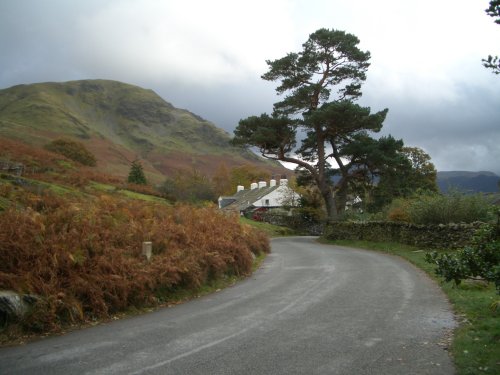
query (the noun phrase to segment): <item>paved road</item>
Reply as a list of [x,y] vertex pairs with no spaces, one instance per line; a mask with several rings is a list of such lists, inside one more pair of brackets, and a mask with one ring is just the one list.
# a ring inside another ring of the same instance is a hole
[[422,273],[398,258],[373,252],[316,244],[312,238],[298,237],[272,240],[273,252],[254,276],[230,288],[182,305],[36,342],[25,346],[0,349],[0,374],[288,374],[453,374],[454,370],[447,352],[439,345],[444,336],[454,325],[453,316],[442,292]]

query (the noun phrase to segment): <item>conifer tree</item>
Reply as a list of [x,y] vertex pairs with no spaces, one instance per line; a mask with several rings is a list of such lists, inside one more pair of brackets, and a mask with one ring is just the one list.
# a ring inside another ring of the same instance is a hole
[[132,163],[130,171],[128,177],[128,181],[129,183],[146,185],[147,181],[144,173],[142,165],[139,160],[135,159]]
[[[296,164],[310,175],[324,200],[328,218],[335,220],[343,209],[348,183],[359,170],[356,157],[345,163],[351,150],[347,150],[348,146],[365,140],[367,132],[379,132],[387,113],[387,109],[373,114],[370,109],[354,104],[353,101],[361,95],[361,84],[366,80],[366,72],[369,66],[370,53],[358,49],[359,39],[355,36],[339,30],[320,29],[309,36],[300,53],[290,53],[278,60],[266,61],[270,70],[261,77],[268,81],[278,81],[277,94],[286,94],[283,100],[274,104],[274,112],[270,115],[253,116],[241,120],[235,131],[234,143],[258,148],[264,157]],[[340,167],[336,174],[341,175],[341,183],[334,185],[328,170],[329,166],[328,159],[334,159]],[[297,150],[297,132],[299,128],[306,136]]]

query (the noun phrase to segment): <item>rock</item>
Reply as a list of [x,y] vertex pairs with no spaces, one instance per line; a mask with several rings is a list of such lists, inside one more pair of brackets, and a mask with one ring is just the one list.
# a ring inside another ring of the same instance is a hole
[[38,300],[38,297],[29,294],[21,295],[15,292],[11,291],[0,291],[0,321],[1,325],[5,324],[9,321],[14,321],[23,318],[25,314],[29,311],[30,307]]

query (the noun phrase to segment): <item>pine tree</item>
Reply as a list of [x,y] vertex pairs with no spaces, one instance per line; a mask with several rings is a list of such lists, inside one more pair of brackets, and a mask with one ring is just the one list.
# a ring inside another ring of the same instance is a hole
[[132,163],[130,171],[128,177],[128,181],[129,183],[146,185],[144,184],[147,184],[147,182],[143,169],[142,165],[139,160],[135,159]]
[[[234,144],[256,147],[264,157],[296,164],[310,175],[324,200],[328,218],[333,220],[338,218],[345,206],[348,186],[360,169],[360,157],[367,159],[353,148],[364,141],[369,142],[368,132],[380,132],[387,113],[388,109],[372,114],[369,107],[362,107],[352,102],[361,95],[361,84],[366,80],[366,72],[369,66],[370,53],[358,49],[359,39],[355,36],[339,30],[319,29],[308,37],[301,52],[288,54],[283,58],[272,61],[268,60],[269,71],[261,77],[268,81],[278,81],[277,94],[286,94],[283,100],[274,104],[274,112],[270,115],[254,116],[241,120],[235,131]],[[340,183],[333,184],[329,170],[329,162],[332,158],[339,166],[335,173],[341,177]],[[297,133],[299,129],[306,135],[297,149]],[[356,147],[367,152],[378,147],[380,143],[370,145],[370,150],[365,147]],[[399,143],[390,139],[385,143],[390,143],[392,147],[397,147]]]

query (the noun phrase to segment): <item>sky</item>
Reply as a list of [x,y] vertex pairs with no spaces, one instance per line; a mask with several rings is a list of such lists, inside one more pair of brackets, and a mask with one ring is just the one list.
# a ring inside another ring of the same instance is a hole
[[0,0],[0,89],[19,84],[86,79],[112,79],[151,89],[176,107],[188,109],[231,133],[242,118],[272,111],[272,104],[282,99],[276,93],[277,82],[265,82],[259,77],[268,70],[266,61],[280,58],[291,52],[299,52],[310,34],[320,28],[336,29],[357,35],[360,49],[371,52],[371,64],[358,103],[375,111],[390,108],[381,134],[402,138],[407,146],[419,147],[427,152],[438,170],[492,171],[500,175],[500,77],[482,66],[481,60],[489,55],[500,55],[500,26],[484,12],[489,0],[251,0]]

